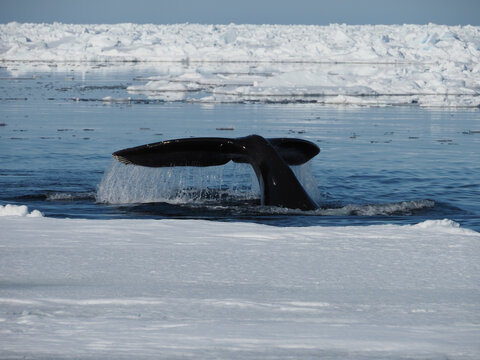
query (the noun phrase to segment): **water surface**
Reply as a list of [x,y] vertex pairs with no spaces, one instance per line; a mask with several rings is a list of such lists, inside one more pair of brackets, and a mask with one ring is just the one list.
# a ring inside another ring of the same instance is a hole
[[[182,101],[166,102],[127,92],[126,87],[139,82],[141,78],[156,75],[154,66],[123,66],[116,69],[97,67],[64,70],[45,66],[15,72],[14,63],[0,69],[0,187],[0,204],[25,204],[51,217],[94,218],[203,218],[227,221],[249,221],[280,225],[366,225],[384,223],[408,224],[430,219],[450,218],[467,227],[480,230],[480,113],[478,109],[458,109],[422,108],[416,105],[384,107],[345,107],[298,103],[277,104],[261,103],[204,104]],[[296,170],[322,208],[313,213],[259,206],[258,186],[249,166],[229,164],[225,167],[206,169],[126,169],[112,161],[111,153],[119,149],[168,139],[195,136],[215,136],[236,137],[259,133],[265,137],[297,137],[316,142],[322,152],[305,167]],[[126,193],[118,195],[119,183]],[[98,189],[101,183],[104,187],[99,197]]]

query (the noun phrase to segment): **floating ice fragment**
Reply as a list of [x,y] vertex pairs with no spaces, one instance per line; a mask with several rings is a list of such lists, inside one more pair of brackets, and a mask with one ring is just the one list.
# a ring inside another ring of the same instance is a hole
[[40,211],[36,210],[33,210],[33,211],[29,213],[28,211],[28,207],[25,205],[14,205],[8,204],[4,206],[0,204],[0,216],[11,216],[32,217],[43,217],[43,215]]
[[107,96],[101,99],[105,103],[130,103],[132,99],[130,98],[132,97],[124,98],[114,98],[111,96]]

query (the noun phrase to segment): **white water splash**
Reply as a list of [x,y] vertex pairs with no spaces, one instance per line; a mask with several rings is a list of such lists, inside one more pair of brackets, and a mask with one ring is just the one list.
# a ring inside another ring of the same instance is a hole
[[312,171],[311,163],[309,160],[307,163],[297,166],[292,166],[291,168],[295,174],[297,178],[311,198],[318,203],[321,203],[323,198],[315,178]]
[[249,165],[230,163],[224,166],[209,167],[205,168],[195,167],[151,168],[127,165],[114,161],[106,171],[97,191],[96,198],[98,202],[117,204],[158,202],[179,203],[204,202],[210,200],[217,200],[224,196],[245,199],[259,197],[259,187],[254,172]]
[[435,202],[432,200],[425,199],[421,200],[417,200],[379,204],[352,204],[337,208],[330,208],[320,209],[316,211],[319,215],[342,216],[354,215],[359,216],[386,216],[398,214],[405,215],[411,214],[412,212],[435,207]]
[[97,195],[93,192],[71,192],[73,193],[67,192],[55,192],[47,194],[46,199],[48,201],[73,201],[77,200],[90,199],[96,196]]
[[[113,204],[126,204],[163,202],[175,204],[189,204],[213,202],[217,204],[227,200],[246,200],[260,197],[260,191],[256,175],[249,164],[238,164],[231,162],[224,166],[206,167],[187,167],[155,168],[127,165],[114,161],[106,171],[97,191],[96,198],[98,202]],[[313,211],[313,215],[328,216],[377,216],[408,215],[420,210],[432,208],[436,205],[432,199],[417,200],[377,204],[351,204],[336,208],[323,208]],[[299,166],[294,166],[292,169],[302,185],[310,196],[318,203],[322,204],[322,196],[312,172],[310,162]],[[268,207],[268,212],[279,213],[296,213],[298,210]]]

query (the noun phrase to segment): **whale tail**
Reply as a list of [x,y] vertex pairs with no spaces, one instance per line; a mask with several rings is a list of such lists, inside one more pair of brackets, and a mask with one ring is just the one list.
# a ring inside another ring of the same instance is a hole
[[151,167],[193,166],[200,167],[223,165],[231,161],[239,163],[248,163],[252,165],[258,179],[261,191],[263,205],[269,205],[306,210],[312,210],[318,207],[306,192],[288,165],[300,165],[306,162],[318,154],[320,150],[316,145],[309,141],[292,138],[278,138],[266,139],[257,135],[251,135],[246,137],[236,138],[228,138],[210,137],[177,139],[143,145],[114,152],[112,156],[123,163]]

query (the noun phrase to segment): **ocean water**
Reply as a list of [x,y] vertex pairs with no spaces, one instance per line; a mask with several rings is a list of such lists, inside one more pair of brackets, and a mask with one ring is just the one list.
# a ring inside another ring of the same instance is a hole
[[[154,66],[127,65],[107,67],[96,65],[85,67],[29,66],[9,62],[0,69],[0,204],[24,204],[51,217],[103,219],[118,218],[197,218],[227,221],[244,221],[286,226],[333,225],[412,224],[428,219],[448,218],[480,231],[480,109],[423,108],[414,104],[407,106],[358,107],[330,106],[300,102],[275,104],[258,102],[243,102],[218,104],[179,100],[170,102],[146,95],[127,93],[127,86],[141,83],[139,79],[156,75]],[[229,164],[224,167],[151,169],[122,165],[112,159],[112,152],[128,147],[175,138],[198,136],[238,137],[256,133],[265,137],[296,137],[316,142],[322,151],[307,165],[294,169],[320,207],[317,211],[307,212],[260,206],[258,185],[250,166]]]

